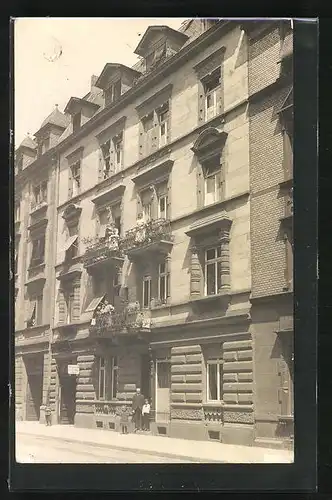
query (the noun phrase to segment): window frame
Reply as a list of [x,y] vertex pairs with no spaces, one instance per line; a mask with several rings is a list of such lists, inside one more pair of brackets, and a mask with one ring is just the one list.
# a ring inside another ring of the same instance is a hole
[[41,204],[45,203],[47,204],[48,192],[48,180],[44,180],[33,186],[33,207],[37,207],[43,205]]
[[80,194],[81,190],[81,161],[80,159],[70,165],[72,180],[72,198]]
[[[151,307],[151,303],[152,297],[151,298],[152,283],[152,279],[150,275],[145,275],[144,277],[143,275],[142,286],[142,308],[144,309],[148,309]],[[145,301],[145,286],[148,286],[147,295],[148,293],[148,303],[146,306]],[[148,285],[144,285],[147,283],[148,283]]]
[[[207,359],[206,362],[206,401],[209,403],[221,403],[223,400],[223,389],[222,387],[223,383],[223,379],[222,375],[223,371],[223,361],[220,357],[215,359]],[[212,366],[217,366],[217,381],[216,379],[217,385],[217,399],[210,399],[210,378],[209,367]]]
[[[162,304],[166,303],[169,296],[169,275],[168,264],[166,260],[163,262],[158,264],[158,299]],[[163,299],[161,296],[161,286],[162,278],[164,281],[164,290],[165,296]],[[161,270],[161,266],[164,266],[164,270],[162,273]]]
[[[158,146],[161,147],[165,146],[168,143],[167,138],[169,130],[168,129],[168,125],[170,112],[169,107],[169,100],[168,100],[156,111],[158,119]],[[162,127],[164,127],[164,134],[162,134]],[[164,139],[161,138],[163,137]]]
[[[113,145],[114,151],[114,156],[115,172],[122,170],[123,162],[123,132],[122,132],[112,138]],[[119,162],[117,156],[119,153]]]
[[81,111],[80,111],[74,114],[73,113],[72,120],[73,134],[75,134],[81,128],[82,124],[82,115]]
[[[110,177],[111,169],[111,139],[109,139],[103,143],[100,147],[103,160],[103,180],[104,180]],[[105,146],[107,146],[108,144],[108,148],[106,150]]]
[[[203,275],[204,281],[204,296],[211,296],[218,295],[219,291],[218,282],[220,282],[220,273],[221,261],[221,249],[219,245],[204,247],[204,277]],[[208,294],[208,277],[207,268],[212,265],[216,266],[215,267],[215,293],[211,294]],[[212,259],[207,259],[207,252],[214,249],[215,253],[215,257]],[[219,252],[219,257],[218,255]]]
[[[221,65],[219,67],[212,71],[209,75],[202,78],[202,82],[204,91],[204,103],[205,121],[208,121],[214,118],[218,115],[218,110],[217,93],[221,86]],[[210,114],[213,116],[208,116],[208,111],[211,107],[208,104],[208,100],[210,96],[214,96],[213,97],[214,102],[212,107],[214,110],[214,112]],[[214,81],[214,77],[217,81],[218,79],[218,84],[209,89],[209,85]]]
[[[30,263],[30,267],[33,267],[44,263],[45,261],[45,255],[46,235],[44,234],[32,239],[31,244],[32,242],[31,256]],[[40,255],[37,257],[34,254]],[[37,251],[36,249],[37,246]]]
[[[103,356],[99,356],[98,359],[98,384],[97,399],[101,401],[105,401],[107,392],[106,385],[106,372],[107,360],[108,359]],[[103,395],[101,395],[101,381],[103,378]],[[103,360],[103,366],[100,365]],[[101,373],[103,374],[101,379]]]

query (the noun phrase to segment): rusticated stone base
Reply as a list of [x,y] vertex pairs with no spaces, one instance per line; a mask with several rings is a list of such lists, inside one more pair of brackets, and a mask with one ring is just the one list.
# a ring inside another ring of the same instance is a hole
[[202,441],[207,439],[205,426],[204,426],[203,422],[187,421],[181,421],[172,421],[169,427],[169,436],[172,438],[176,438],[194,440],[202,440]]
[[221,441],[226,444],[231,444],[248,446],[252,446],[254,443],[254,425],[226,424],[223,425],[221,431]]
[[87,428],[94,428],[95,426],[94,419],[94,415],[90,413],[91,414],[85,413],[76,413],[75,415],[75,419],[74,424],[76,427]]

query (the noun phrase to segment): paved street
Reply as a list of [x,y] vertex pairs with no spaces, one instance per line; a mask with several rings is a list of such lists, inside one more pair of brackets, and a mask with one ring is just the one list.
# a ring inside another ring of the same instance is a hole
[[[194,463],[188,460],[155,456],[149,454],[145,454],[108,448],[97,447],[98,445],[83,444],[78,442],[67,443],[55,438],[41,437],[23,435],[19,435],[16,442],[16,459],[18,462],[31,463]],[[130,439],[130,435],[122,436],[125,445],[127,440]]]

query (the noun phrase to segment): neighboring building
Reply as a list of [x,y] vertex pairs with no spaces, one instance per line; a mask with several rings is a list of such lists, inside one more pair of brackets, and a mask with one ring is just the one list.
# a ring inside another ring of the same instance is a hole
[[57,183],[56,174],[56,160],[50,151],[67,125],[66,117],[56,108],[46,120],[35,134],[35,141],[29,135],[16,150],[15,169],[15,271],[15,356],[16,402],[17,417],[26,420],[38,420],[42,417],[40,410],[47,397],[49,362],[49,346],[52,311],[50,306],[53,302],[54,282],[54,263],[55,231],[54,231]]
[[[152,401],[152,432],[176,437],[218,440],[228,443],[251,444],[258,438],[266,437],[260,420],[264,403],[264,367],[272,363],[265,356],[262,326],[257,316],[265,313],[257,297],[270,292],[263,285],[273,278],[258,275],[258,265],[262,257],[262,272],[269,271],[263,252],[269,241],[259,230],[259,223],[275,226],[281,216],[272,205],[258,207],[259,191],[271,186],[261,184],[276,178],[270,173],[282,170],[273,157],[263,175],[257,143],[251,144],[252,137],[272,146],[278,142],[274,131],[266,128],[266,137],[257,137],[262,128],[254,94],[260,99],[257,89],[253,32],[236,21],[194,20],[185,22],[178,31],[162,26],[149,26],[135,51],[141,60],[132,68],[116,63],[107,63],[99,77],[92,77],[90,92],[83,98],[71,98],[65,108],[64,123],[56,143],[51,145],[53,163],[46,161],[56,206],[48,204],[49,216],[54,215],[54,225],[50,229],[53,241],[47,276],[47,313],[43,320],[50,323],[53,331],[49,346],[51,352],[44,384],[45,392],[50,399],[55,422],[118,430],[119,408],[125,401],[129,412],[132,397],[137,387]],[[277,392],[277,380],[270,378],[271,399]],[[275,267],[276,281],[283,279],[283,270]],[[267,54],[260,61],[260,67],[271,64]],[[37,170],[46,153],[30,165]],[[269,85],[262,77],[261,88]],[[280,47],[280,37],[273,42]]]
[[293,77],[293,43],[291,22],[247,22],[244,27],[249,41],[249,79],[250,161],[252,285],[251,313],[255,342],[255,429],[257,442],[269,443],[275,441],[286,444],[292,444],[294,419],[293,406],[293,359],[294,355],[293,338],[293,244],[292,230],[293,210]]

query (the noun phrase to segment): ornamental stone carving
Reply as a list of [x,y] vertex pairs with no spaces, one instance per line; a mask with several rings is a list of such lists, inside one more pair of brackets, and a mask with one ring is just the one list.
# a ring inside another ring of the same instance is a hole
[[171,411],[171,419],[188,420],[203,420],[204,416],[203,409],[201,408],[172,408]]
[[192,298],[200,296],[201,290],[201,269],[198,252],[200,252],[196,246],[191,246],[191,266],[190,289],[190,295]]
[[221,407],[204,407],[204,418],[206,421],[213,422],[218,422],[218,423],[222,422],[223,418],[223,411]]
[[254,422],[254,416],[253,412],[233,411],[224,411],[224,422],[235,423],[248,423],[253,424]]
[[221,255],[220,278],[220,283],[221,281],[220,291],[226,290],[230,288],[230,253],[229,249],[230,235],[230,227],[223,227],[220,231],[219,236],[219,240],[221,251]]

